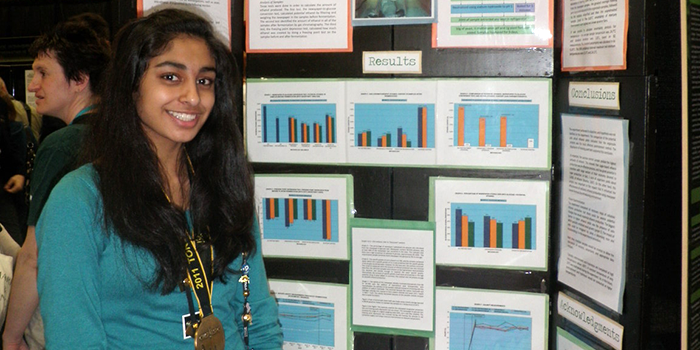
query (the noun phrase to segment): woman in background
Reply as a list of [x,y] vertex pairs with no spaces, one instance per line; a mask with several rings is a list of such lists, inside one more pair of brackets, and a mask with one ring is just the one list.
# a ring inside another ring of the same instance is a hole
[[237,110],[235,103],[240,81],[233,57],[225,45],[216,39],[211,25],[200,16],[181,10],[166,9],[128,23],[116,36],[98,115],[85,147],[88,164],[65,176],[52,192],[37,226],[38,259],[38,287],[48,349],[193,349],[247,349],[281,349],[282,340],[276,304],[269,292],[260,250],[260,236],[254,212],[254,195],[250,167],[245,156],[240,132],[236,122]]

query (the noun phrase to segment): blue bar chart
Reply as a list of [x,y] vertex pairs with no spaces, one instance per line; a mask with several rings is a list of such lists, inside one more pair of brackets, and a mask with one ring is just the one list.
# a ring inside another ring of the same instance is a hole
[[389,103],[357,103],[354,107],[355,146],[362,147],[422,148],[435,148],[435,104]]
[[454,104],[454,146],[461,147],[465,146],[474,147],[529,148],[539,148],[539,106],[535,104]]
[[261,105],[262,123],[262,143],[337,143],[336,105],[331,103],[275,103]]
[[516,204],[470,203],[451,203],[451,247],[458,247],[524,249],[533,250],[537,248],[535,231],[536,227],[536,205]]
[[284,342],[289,343],[306,344],[321,347],[333,348],[335,345],[335,313],[334,304],[330,303],[311,301],[303,301],[292,299],[277,298],[279,309],[279,320],[282,327]]
[[325,242],[338,242],[338,200],[330,200],[295,198],[263,198],[265,239],[295,240]]
[[449,318],[450,325],[449,350],[480,350],[493,349],[532,350],[532,319],[530,315],[530,311],[471,307],[463,307],[453,306]]

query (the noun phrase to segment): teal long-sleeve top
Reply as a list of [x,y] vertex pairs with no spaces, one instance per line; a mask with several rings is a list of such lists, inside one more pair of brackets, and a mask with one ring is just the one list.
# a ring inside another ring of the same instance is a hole
[[[152,276],[156,262],[149,252],[122,242],[116,234],[108,234],[103,230],[101,197],[96,187],[97,172],[88,164],[65,176],[53,190],[37,224],[36,233],[38,248],[38,285],[41,311],[44,322],[47,349],[186,349],[193,350],[193,339],[184,337],[183,316],[189,312],[186,294],[176,290],[167,295],[148,289],[146,284]],[[257,247],[256,253],[249,257],[250,294],[249,299],[254,319],[249,329],[251,347],[257,350],[281,349],[282,339],[276,302],[270,295],[260,249],[260,234],[256,223],[254,230]],[[225,285],[216,279],[213,285],[212,302],[214,313],[223,323],[226,341],[225,350],[243,350],[242,330],[243,296],[241,285],[233,275]],[[230,264],[236,272],[241,266],[241,256]]]

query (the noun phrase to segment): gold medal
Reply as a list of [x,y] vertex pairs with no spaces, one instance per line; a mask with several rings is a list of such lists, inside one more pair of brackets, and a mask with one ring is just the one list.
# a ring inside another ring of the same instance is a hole
[[223,326],[219,319],[212,315],[210,315],[203,318],[197,327],[194,336],[194,342],[195,350],[224,350],[225,339]]

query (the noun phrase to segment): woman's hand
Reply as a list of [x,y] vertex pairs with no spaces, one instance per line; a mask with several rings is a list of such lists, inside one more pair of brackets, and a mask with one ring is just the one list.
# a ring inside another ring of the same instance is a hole
[[4,190],[10,193],[17,193],[22,190],[23,190],[25,181],[25,177],[22,175],[17,174],[17,175],[12,176],[4,186]]

